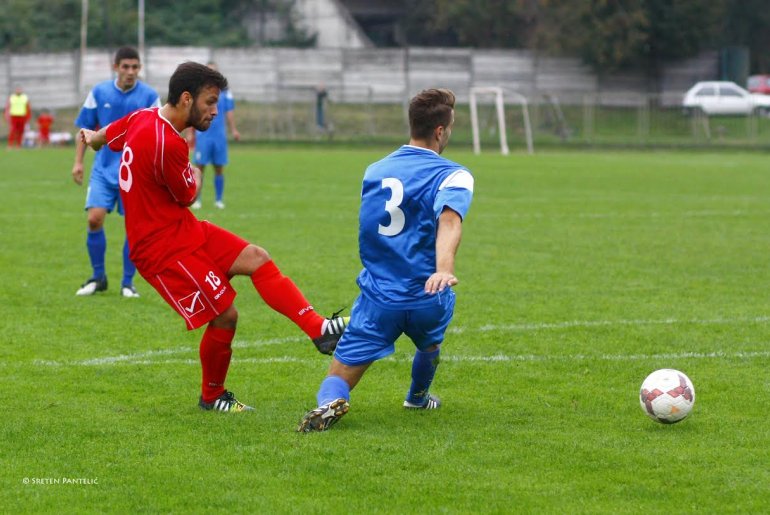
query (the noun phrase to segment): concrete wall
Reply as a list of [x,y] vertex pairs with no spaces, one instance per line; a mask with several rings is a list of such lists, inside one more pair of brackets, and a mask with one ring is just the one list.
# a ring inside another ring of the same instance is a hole
[[[577,59],[538,57],[527,51],[515,51],[431,48],[387,49],[359,48],[292,49],[282,48],[217,49],[201,47],[152,47],[147,50],[144,60],[143,79],[158,90],[162,98],[166,96],[168,78],[179,63],[190,60],[204,63],[214,59],[227,77],[236,99],[257,102],[269,102],[308,99],[317,85],[323,82],[335,102],[401,103],[421,89],[428,87],[448,87],[454,90],[461,102],[466,101],[471,86],[499,86],[523,94],[535,103],[546,94],[556,96],[562,104],[579,103],[589,97],[620,104],[632,105],[651,92],[661,91],[664,104],[677,105],[683,94],[695,81],[716,78],[718,71],[718,55],[715,51],[665,68],[657,84],[638,74],[624,74],[599,78]],[[82,87],[78,87],[80,79],[80,60],[78,52],[0,55],[0,98],[6,98],[14,84],[21,84],[31,99],[33,108],[62,108],[79,106],[93,84],[111,77],[111,55],[105,50],[91,49],[83,59]]]

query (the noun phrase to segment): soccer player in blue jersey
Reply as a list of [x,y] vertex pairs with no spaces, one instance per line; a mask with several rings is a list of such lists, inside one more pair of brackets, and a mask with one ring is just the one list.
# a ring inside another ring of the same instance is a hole
[[[203,174],[207,165],[212,164],[214,171],[215,207],[222,209],[226,206],[223,201],[224,183],[224,166],[228,164],[227,131],[228,126],[233,137],[236,141],[240,141],[240,134],[236,128],[234,116],[234,99],[229,89],[225,89],[220,94],[217,107],[220,115],[216,116],[207,131],[194,130],[195,147],[194,152],[194,162]],[[193,210],[201,207],[201,189],[198,193],[198,197],[192,205]],[[215,63],[210,62],[206,65],[213,70],[219,71]]]
[[359,254],[364,268],[356,279],[361,292],[353,305],[350,321],[337,345],[330,368],[317,393],[317,407],[303,417],[297,430],[301,432],[323,431],[339,420],[349,409],[350,393],[372,363],[393,353],[395,340],[405,333],[416,346],[411,375],[412,382],[403,405],[409,409],[436,409],[442,404],[429,390],[439,361],[441,344],[453,314],[455,295],[451,288],[459,282],[454,274],[455,257],[461,238],[463,220],[471,204],[475,179],[465,167],[439,156],[448,144],[454,121],[455,94],[445,89],[429,89],[421,92],[412,99],[409,106],[410,142],[383,159],[369,166],[364,175],[359,216]]
[[[159,96],[153,88],[138,80],[138,76],[141,66],[138,52],[130,47],[121,47],[115,54],[113,66],[117,78],[99,83],[90,91],[75,121],[76,126],[91,130],[97,130],[138,109],[160,106]],[[106,290],[108,285],[105,267],[106,239],[103,226],[106,216],[117,206],[118,213],[123,214],[118,182],[121,153],[112,151],[106,145],[96,153],[90,176],[85,205],[87,211],[88,227],[86,245],[92,268],[92,276],[77,290],[76,295],[85,296]],[[139,297],[132,280],[137,270],[129,257],[129,249],[127,239],[123,247],[123,275],[120,294],[124,297]],[[79,137],[76,141],[75,161],[72,170],[73,180],[80,186],[83,182],[83,160],[86,148]]]

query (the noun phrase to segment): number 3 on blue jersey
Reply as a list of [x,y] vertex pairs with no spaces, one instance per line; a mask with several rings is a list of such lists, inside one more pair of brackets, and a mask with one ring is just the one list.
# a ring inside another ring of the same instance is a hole
[[403,200],[403,184],[397,178],[384,178],[381,183],[383,189],[387,188],[391,190],[391,198],[385,202],[385,210],[390,216],[390,224],[386,226],[379,224],[378,229],[378,233],[387,236],[394,236],[400,233],[403,229],[405,225],[405,217],[404,213],[399,207]]

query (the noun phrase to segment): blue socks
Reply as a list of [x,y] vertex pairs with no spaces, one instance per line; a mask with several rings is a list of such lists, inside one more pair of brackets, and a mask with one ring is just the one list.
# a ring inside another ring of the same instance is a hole
[[317,396],[317,402],[319,407],[334,400],[339,398],[343,398],[349,401],[350,397],[350,388],[347,382],[343,379],[341,377],[332,375],[325,378],[321,384]]
[[425,352],[417,350],[414,357],[412,367],[412,381],[410,389],[407,395],[406,400],[412,404],[421,405],[425,404],[428,398],[429,389],[439,363],[440,345],[437,349],[431,352]]
[[218,175],[215,175],[214,179],[215,195],[215,201],[221,201],[223,196],[224,184],[224,177],[223,173]]
[[122,286],[131,286],[133,283],[133,278],[136,272],[136,268],[132,261],[130,260],[129,255],[129,247],[127,238],[124,243],[123,252],[123,266],[124,274],[122,282]]
[[93,272],[93,278],[100,279],[105,276],[105,267],[106,239],[103,227],[96,231],[88,231],[86,244]]
[[[105,233],[103,228],[96,231],[88,231],[86,244],[93,272],[93,278],[98,279],[104,278],[106,273],[105,266],[105,258],[107,243]],[[133,284],[133,278],[136,272],[135,266],[129,257],[129,249],[127,239],[123,248],[123,264],[124,274],[122,282],[122,286],[128,286]]]

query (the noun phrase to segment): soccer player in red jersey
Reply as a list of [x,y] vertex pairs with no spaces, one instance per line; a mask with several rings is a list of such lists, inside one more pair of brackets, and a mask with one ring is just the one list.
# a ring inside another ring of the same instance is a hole
[[47,146],[50,142],[50,130],[54,120],[52,114],[46,109],[42,109],[37,119],[38,131],[38,142],[40,146]]
[[217,114],[217,103],[221,91],[227,88],[227,80],[217,71],[197,63],[187,62],[180,65],[170,78],[168,100],[163,107],[138,110],[112,123],[96,132],[82,128],[78,137],[96,151],[106,143],[113,150],[122,152],[119,174],[120,193],[125,209],[125,220],[131,258],[140,273],[185,320],[189,331],[207,324],[200,346],[200,358],[202,366],[202,392],[199,403],[201,409],[237,412],[253,409],[240,402],[224,387],[238,315],[233,303],[236,293],[229,281],[235,275],[249,275],[256,290],[269,306],[295,322],[312,340],[321,353],[331,354],[347,323],[347,317],[325,318],[317,314],[293,281],[282,274],[265,249],[253,244],[230,232],[206,221],[199,221],[188,208],[194,201],[201,184],[201,173],[189,162],[187,141],[179,134],[188,126],[204,132]]

